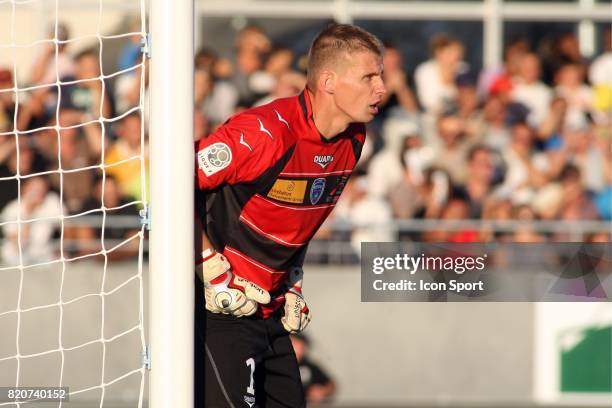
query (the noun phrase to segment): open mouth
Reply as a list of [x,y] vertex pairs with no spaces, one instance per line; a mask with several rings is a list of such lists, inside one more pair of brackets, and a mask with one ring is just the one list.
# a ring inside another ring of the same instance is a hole
[[376,114],[379,112],[379,103],[369,104],[369,110],[371,113]]

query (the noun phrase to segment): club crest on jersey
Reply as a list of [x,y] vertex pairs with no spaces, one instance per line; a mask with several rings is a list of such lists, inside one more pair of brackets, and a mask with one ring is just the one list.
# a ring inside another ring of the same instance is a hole
[[326,182],[325,178],[318,178],[316,179],[315,179],[311,187],[310,192],[310,201],[312,205],[316,205],[318,203],[322,196],[325,189],[325,186]]
[[209,146],[198,152],[197,156],[198,162],[198,167],[204,172],[206,176],[211,176],[229,166],[232,160],[232,153],[229,147],[224,143],[218,142]]
[[314,162],[323,168],[327,167],[327,165],[333,161],[333,155],[318,155],[314,156]]

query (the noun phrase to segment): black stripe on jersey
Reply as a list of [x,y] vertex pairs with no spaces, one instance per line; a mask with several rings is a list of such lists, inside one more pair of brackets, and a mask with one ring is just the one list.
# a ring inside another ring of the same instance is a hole
[[[299,246],[286,246],[278,243],[266,237],[261,235],[244,223],[239,222],[237,232],[231,236],[228,245],[238,250],[252,259],[273,269],[282,271],[287,269],[299,262],[303,255],[302,253],[307,247],[307,245]],[[282,220],[277,221],[282,223]]]
[[352,136],[351,141],[356,162],[359,161],[363,147],[363,143],[356,138],[357,137],[353,137]]
[[298,100],[304,116],[305,121],[308,122],[308,111],[305,98],[305,94],[306,90],[303,90],[299,95]]
[[[221,252],[225,246],[229,245],[246,254],[253,253],[238,244],[234,243],[233,238],[241,233],[242,223],[239,219],[242,209],[254,195],[270,189],[279,174],[293,155],[295,148],[294,143],[275,164],[254,181],[235,185],[224,185],[206,193],[206,208],[204,212],[200,210],[200,214],[206,214],[205,226],[207,235],[215,250]],[[257,258],[252,258],[262,263]]]

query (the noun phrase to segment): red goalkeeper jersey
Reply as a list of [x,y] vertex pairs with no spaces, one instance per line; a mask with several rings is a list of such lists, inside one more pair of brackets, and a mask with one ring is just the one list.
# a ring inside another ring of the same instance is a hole
[[[266,105],[250,109],[234,116],[212,134],[196,143],[197,187],[205,192],[204,228],[214,248],[226,256],[236,274],[254,282],[273,294],[282,288],[287,270],[292,266],[301,264],[309,241],[333,209],[359,158],[365,139],[365,124],[352,124],[342,133],[331,139],[324,139],[314,124],[308,92],[304,91],[298,96],[280,99]],[[262,306],[263,315],[268,316],[279,305]],[[203,208],[204,203],[200,202],[198,207]]]

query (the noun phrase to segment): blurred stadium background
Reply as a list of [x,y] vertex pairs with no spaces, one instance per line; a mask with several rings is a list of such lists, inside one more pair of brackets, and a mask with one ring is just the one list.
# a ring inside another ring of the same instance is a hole
[[[462,304],[364,304],[359,299],[359,242],[404,240],[467,242],[610,242],[612,207],[612,9],[610,0],[357,1],[195,0],[195,139],[204,137],[233,113],[273,98],[296,94],[304,85],[304,56],[315,33],[331,21],[352,22],[369,30],[386,42],[385,79],[390,95],[377,119],[368,128],[368,142],[358,169],[333,214],[310,246],[305,291],[315,317],[308,331],[311,357],[333,380],[337,389],[324,403],[340,406],[445,406],[454,407],[567,406],[612,406],[611,304],[466,303]],[[146,305],[147,241],[138,212],[147,200],[140,169],[147,164],[147,76],[140,73],[149,61],[141,55],[145,18],[138,0],[0,0],[0,353],[0,385],[62,383],[83,391],[63,406],[137,406],[145,373],[140,360],[145,329],[139,311]],[[137,262],[140,242],[145,252],[142,266]]]

